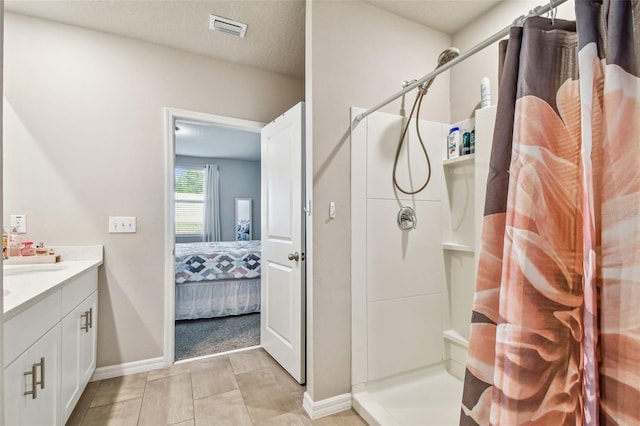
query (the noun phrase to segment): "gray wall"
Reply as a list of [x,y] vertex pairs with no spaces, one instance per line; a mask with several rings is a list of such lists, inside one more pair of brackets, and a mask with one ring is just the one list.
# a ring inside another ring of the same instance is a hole
[[[268,123],[304,97],[304,81],[196,55],[161,46],[15,14],[5,15],[4,217],[12,213],[28,214],[28,236],[51,245],[105,244],[105,261],[99,273],[98,367],[163,356],[165,215],[168,208],[165,199],[165,175],[164,106]],[[109,215],[130,215],[138,217],[138,232],[134,234],[108,234]]]
[[[260,218],[261,177],[260,172],[260,162],[240,160],[183,156],[176,156],[176,164],[202,165],[212,163],[217,164],[219,169],[220,197],[220,217],[223,241],[235,241],[235,198],[251,198],[253,202],[252,218],[253,228],[253,240],[259,240],[261,235]],[[186,238],[175,242],[189,242]]]
[[[307,122],[311,127],[313,150],[313,290],[308,297],[312,304],[310,308],[311,321],[307,338],[310,363],[307,367],[307,390],[314,401],[350,392],[351,306],[350,260],[351,256],[350,239],[351,230],[349,108],[353,106],[369,108],[400,89],[402,81],[423,76],[433,69],[439,53],[451,44],[449,36],[387,12],[361,1],[313,1],[307,4],[307,104]],[[449,81],[446,73],[437,78],[424,100],[421,118],[443,122],[449,122]],[[400,113],[400,100],[384,108],[385,112]],[[336,218],[328,220],[329,201],[336,202]],[[406,99],[408,111],[416,94],[412,92]],[[397,139],[388,142],[395,147]]]

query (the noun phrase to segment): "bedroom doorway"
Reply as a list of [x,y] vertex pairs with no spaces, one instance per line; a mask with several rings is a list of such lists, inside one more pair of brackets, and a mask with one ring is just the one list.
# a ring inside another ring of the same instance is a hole
[[[312,285],[306,274],[312,256],[306,244],[310,241],[312,227],[311,216],[311,155],[305,137],[305,109],[302,101],[268,124],[165,107],[166,178],[165,183],[165,316],[164,363],[167,367],[176,361],[176,321],[212,318],[238,317],[259,312],[260,346],[300,383],[304,383],[306,370],[307,286]],[[222,212],[216,215],[205,198],[201,210],[215,219],[194,225],[188,213],[199,200],[184,188],[215,188],[211,191],[201,190],[205,197],[219,198],[221,208],[224,189],[219,164],[208,163],[201,173],[205,177],[196,184],[191,181],[196,172],[184,178],[188,164],[180,171],[181,158],[176,156],[177,134],[182,131],[181,125],[187,129],[192,125],[215,126],[225,131],[240,130],[260,136],[260,197],[235,196],[232,226],[226,225]],[[214,243],[234,245],[213,254],[199,250]],[[234,237],[228,242],[215,240],[223,238],[230,228]],[[199,241],[179,243],[194,234],[199,235]],[[204,340],[197,330],[192,333],[195,341]],[[197,354],[197,357],[214,356],[218,354]],[[224,353],[237,350],[226,347]],[[256,243],[260,251],[255,253]]]
[[179,361],[260,346],[260,231],[261,180],[260,169],[260,131],[264,124],[182,111],[173,121],[173,201],[168,214],[174,218],[173,244],[175,284],[174,291],[174,351],[173,361]]

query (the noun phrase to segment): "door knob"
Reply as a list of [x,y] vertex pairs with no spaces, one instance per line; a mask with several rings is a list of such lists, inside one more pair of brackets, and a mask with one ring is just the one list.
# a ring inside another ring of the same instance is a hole
[[288,259],[291,260],[299,261],[300,257],[298,252],[294,252],[296,253],[291,254],[293,253],[288,254]]

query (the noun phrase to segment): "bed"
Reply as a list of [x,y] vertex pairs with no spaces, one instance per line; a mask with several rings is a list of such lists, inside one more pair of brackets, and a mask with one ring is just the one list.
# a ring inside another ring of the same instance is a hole
[[260,311],[260,298],[261,243],[259,239],[249,241],[234,241],[195,243],[176,243],[175,256],[175,280],[176,284],[175,313],[175,320],[219,317],[233,315],[238,315]]

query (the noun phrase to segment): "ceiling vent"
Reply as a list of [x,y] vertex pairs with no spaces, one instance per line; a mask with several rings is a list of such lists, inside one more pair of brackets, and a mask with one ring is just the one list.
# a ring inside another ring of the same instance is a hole
[[212,30],[219,31],[239,37],[244,38],[247,28],[247,24],[242,23],[238,22],[225,18],[213,15],[210,15],[210,19],[209,28]]

